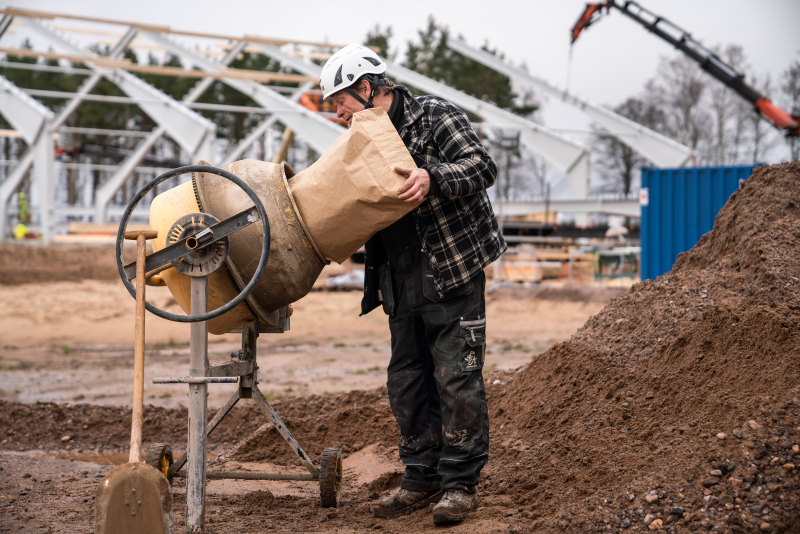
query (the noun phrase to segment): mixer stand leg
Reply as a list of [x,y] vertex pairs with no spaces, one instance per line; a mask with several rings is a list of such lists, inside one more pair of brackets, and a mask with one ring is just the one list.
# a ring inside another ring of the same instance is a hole
[[255,394],[253,397],[257,405],[264,413],[281,435],[288,445],[298,457],[309,473],[315,476],[319,476],[319,469],[315,467],[311,460],[300,445],[295,439],[265,398],[255,383],[252,388]]

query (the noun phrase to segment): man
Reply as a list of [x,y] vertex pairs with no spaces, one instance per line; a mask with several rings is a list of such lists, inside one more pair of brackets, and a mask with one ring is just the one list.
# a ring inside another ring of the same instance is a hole
[[479,140],[465,114],[450,102],[434,96],[415,97],[403,86],[395,86],[385,78],[386,65],[374,52],[363,46],[349,45],[332,56],[322,70],[320,84],[325,98],[332,97],[339,118],[350,124],[354,113],[373,107],[384,107],[415,162],[418,169],[395,168],[396,172],[407,177],[397,196],[415,209],[376,235],[366,244],[365,281],[362,316],[381,304],[389,317],[392,350],[387,383],[391,407],[400,429],[399,454],[406,468],[398,494],[375,503],[373,513],[379,517],[396,517],[436,503],[432,515],[436,524],[462,521],[477,505],[476,488],[481,470],[488,458],[488,414],[482,372],[485,355],[485,268],[506,249],[485,190],[496,182],[496,167]]

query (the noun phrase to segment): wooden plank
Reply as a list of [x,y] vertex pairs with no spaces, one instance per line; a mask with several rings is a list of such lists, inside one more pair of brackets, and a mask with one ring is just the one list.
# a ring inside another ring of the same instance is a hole
[[[119,225],[116,223],[105,223],[101,224],[80,222],[73,222],[68,224],[68,234],[100,235],[109,235],[116,236]],[[150,230],[149,224],[145,223],[130,223],[126,226],[128,231],[133,231]]]
[[228,68],[214,73],[193,69],[189,70],[178,67],[168,67],[136,64],[127,59],[113,59],[88,55],[38,51],[25,49],[7,48],[0,47],[0,53],[22,57],[43,57],[49,59],[65,59],[72,62],[89,63],[99,66],[111,68],[119,68],[127,71],[169,76],[198,78],[231,79],[245,79],[265,83],[277,81],[295,83],[315,82],[319,80],[303,75]]
[[30,10],[26,10],[12,7],[8,7],[0,11],[2,13],[15,16],[48,19],[63,18],[68,19],[102,23],[127,25],[150,31],[169,32],[170,28],[166,26],[138,23],[131,23],[109,19],[68,14]]
[[51,19],[60,18],[110,24],[130,26],[147,31],[159,32],[196,37],[238,41],[245,40],[252,42],[271,44],[282,46],[286,44],[295,44],[337,49],[341,48],[346,45],[299,40],[270,38],[255,36],[247,36],[243,37],[184,30],[173,30],[169,27],[151,24],[77,15],[20,9],[12,7],[1,9],[0,13],[17,16],[34,18]]

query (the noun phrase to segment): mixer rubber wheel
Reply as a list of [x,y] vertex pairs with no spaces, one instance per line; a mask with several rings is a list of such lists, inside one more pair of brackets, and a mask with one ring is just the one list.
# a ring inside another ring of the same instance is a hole
[[161,471],[167,478],[170,484],[172,484],[172,478],[169,474],[169,469],[173,462],[173,453],[170,445],[166,444],[153,444],[148,449],[145,463]]
[[321,464],[319,476],[321,503],[323,507],[335,508],[339,506],[341,498],[342,488],[342,452],[337,448],[330,447],[325,449],[321,457]]

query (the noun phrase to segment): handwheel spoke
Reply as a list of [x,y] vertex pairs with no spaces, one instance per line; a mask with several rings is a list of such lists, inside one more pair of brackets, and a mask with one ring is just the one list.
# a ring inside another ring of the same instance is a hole
[[[213,236],[209,239],[200,242],[199,246],[204,247],[216,242],[231,234],[256,222],[260,219],[257,208],[252,207],[218,223],[199,233],[199,235],[210,230]],[[187,241],[197,236],[187,236],[186,238],[166,247],[159,251],[147,256],[145,264],[145,272],[149,272],[169,264],[173,261],[193,252],[198,246],[191,248],[187,245]],[[135,279],[136,273],[136,263],[132,262],[124,267],[125,273],[129,280]]]

